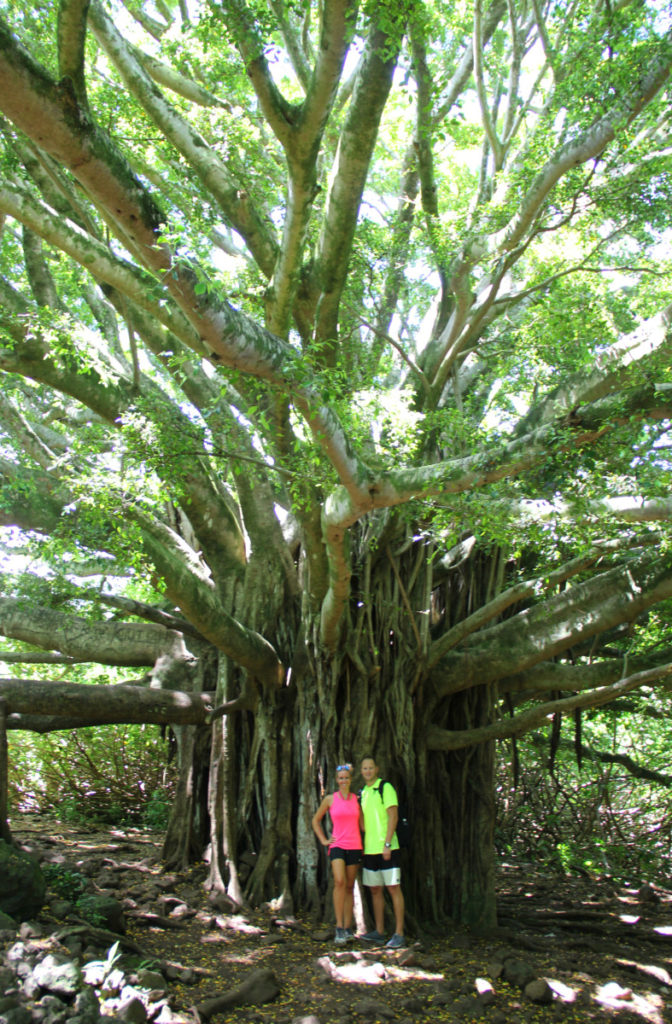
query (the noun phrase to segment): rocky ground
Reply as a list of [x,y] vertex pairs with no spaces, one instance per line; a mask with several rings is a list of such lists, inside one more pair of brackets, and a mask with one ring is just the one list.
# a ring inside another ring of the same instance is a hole
[[[566,877],[545,878],[526,865],[502,868],[499,883],[500,928],[480,938],[452,928],[439,935],[408,936],[408,949],[393,953],[368,948],[359,941],[346,948],[333,946],[333,931],[306,919],[281,917],[271,906],[240,913],[223,900],[213,901],[202,887],[207,871],[202,864],[183,876],[161,873],[159,835],[130,830],[101,833],[27,818],[11,824],[15,839],[38,855],[51,879],[49,901],[36,921],[0,933],[0,1024],[93,1024],[101,1014],[137,1024],[192,1024],[246,1021],[273,1024],[342,1024],[452,1022],[643,1022],[659,1024],[672,1019],[672,892],[659,887]],[[87,922],[82,914],[102,893],[124,908],[125,929],[112,915]]]

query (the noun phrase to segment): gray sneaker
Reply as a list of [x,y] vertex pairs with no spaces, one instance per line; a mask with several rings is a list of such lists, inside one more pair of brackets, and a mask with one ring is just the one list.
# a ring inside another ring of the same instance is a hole
[[403,948],[405,945],[404,936],[398,933],[394,933],[390,939],[386,944],[386,949],[396,949]]
[[346,929],[342,928],[336,928],[335,930],[334,945],[345,945],[347,941],[347,934]]
[[344,930],[346,942],[354,941],[355,937],[354,932],[352,928],[346,928]]
[[384,934],[377,931],[378,930],[373,930],[359,937],[364,941],[367,942],[375,943],[379,945],[383,944],[385,939]]

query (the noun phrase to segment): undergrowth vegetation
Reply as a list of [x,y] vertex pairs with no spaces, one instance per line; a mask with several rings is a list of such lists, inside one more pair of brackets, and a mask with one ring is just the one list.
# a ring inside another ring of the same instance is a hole
[[[672,813],[669,800],[672,777],[664,773],[670,759],[662,747],[643,759],[644,743],[638,748],[637,729],[632,722],[628,745],[640,750],[638,758],[599,746],[607,713],[593,713],[596,720],[583,741],[579,757],[574,742],[565,738],[552,754],[551,734],[530,734],[520,741],[514,754],[509,744],[499,760],[497,791],[497,821],[495,839],[498,856],[503,862],[532,863],[558,873],[608,877],[624,881],[654,881],[668,876],[672,865]],[[660,744],[664,744],[664,729],[660,728]]]
[[165,827],[174,793],[175,769],[170,757],[171,750],[158,727],[147,725],[110,725],[42,735],[27,733],[9,737],[9,796],[11,813],[28,812],[55,813],[62,821],[102,823],[113,825],[141,825],[148,828],[161,829]]

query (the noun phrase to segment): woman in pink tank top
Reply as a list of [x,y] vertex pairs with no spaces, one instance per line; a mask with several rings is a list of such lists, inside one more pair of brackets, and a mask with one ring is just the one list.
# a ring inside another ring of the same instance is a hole
[[[333,875],[333,900],[336,923],[335,944],[342,945],[354,936],[352,927],[353,911],[353,893],[358,867],[362,859],[362,842],[363,816],[357,796],[350,792],[352,764],[337,765],[337,776],[338,791],[325,796],[312,820],[312,827],[323,846],[328,847]],[[321,822],[328,811],[332,822],[332,838],[327,838]]]

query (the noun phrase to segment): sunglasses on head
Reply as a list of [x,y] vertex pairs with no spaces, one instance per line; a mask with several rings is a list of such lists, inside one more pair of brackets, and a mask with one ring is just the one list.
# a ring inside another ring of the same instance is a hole
[[348,763],[344,763],[344,764],[337,765],[336,768],[337,772],[344,771],[344,770],[351,771],[352,769],[352,765]]

